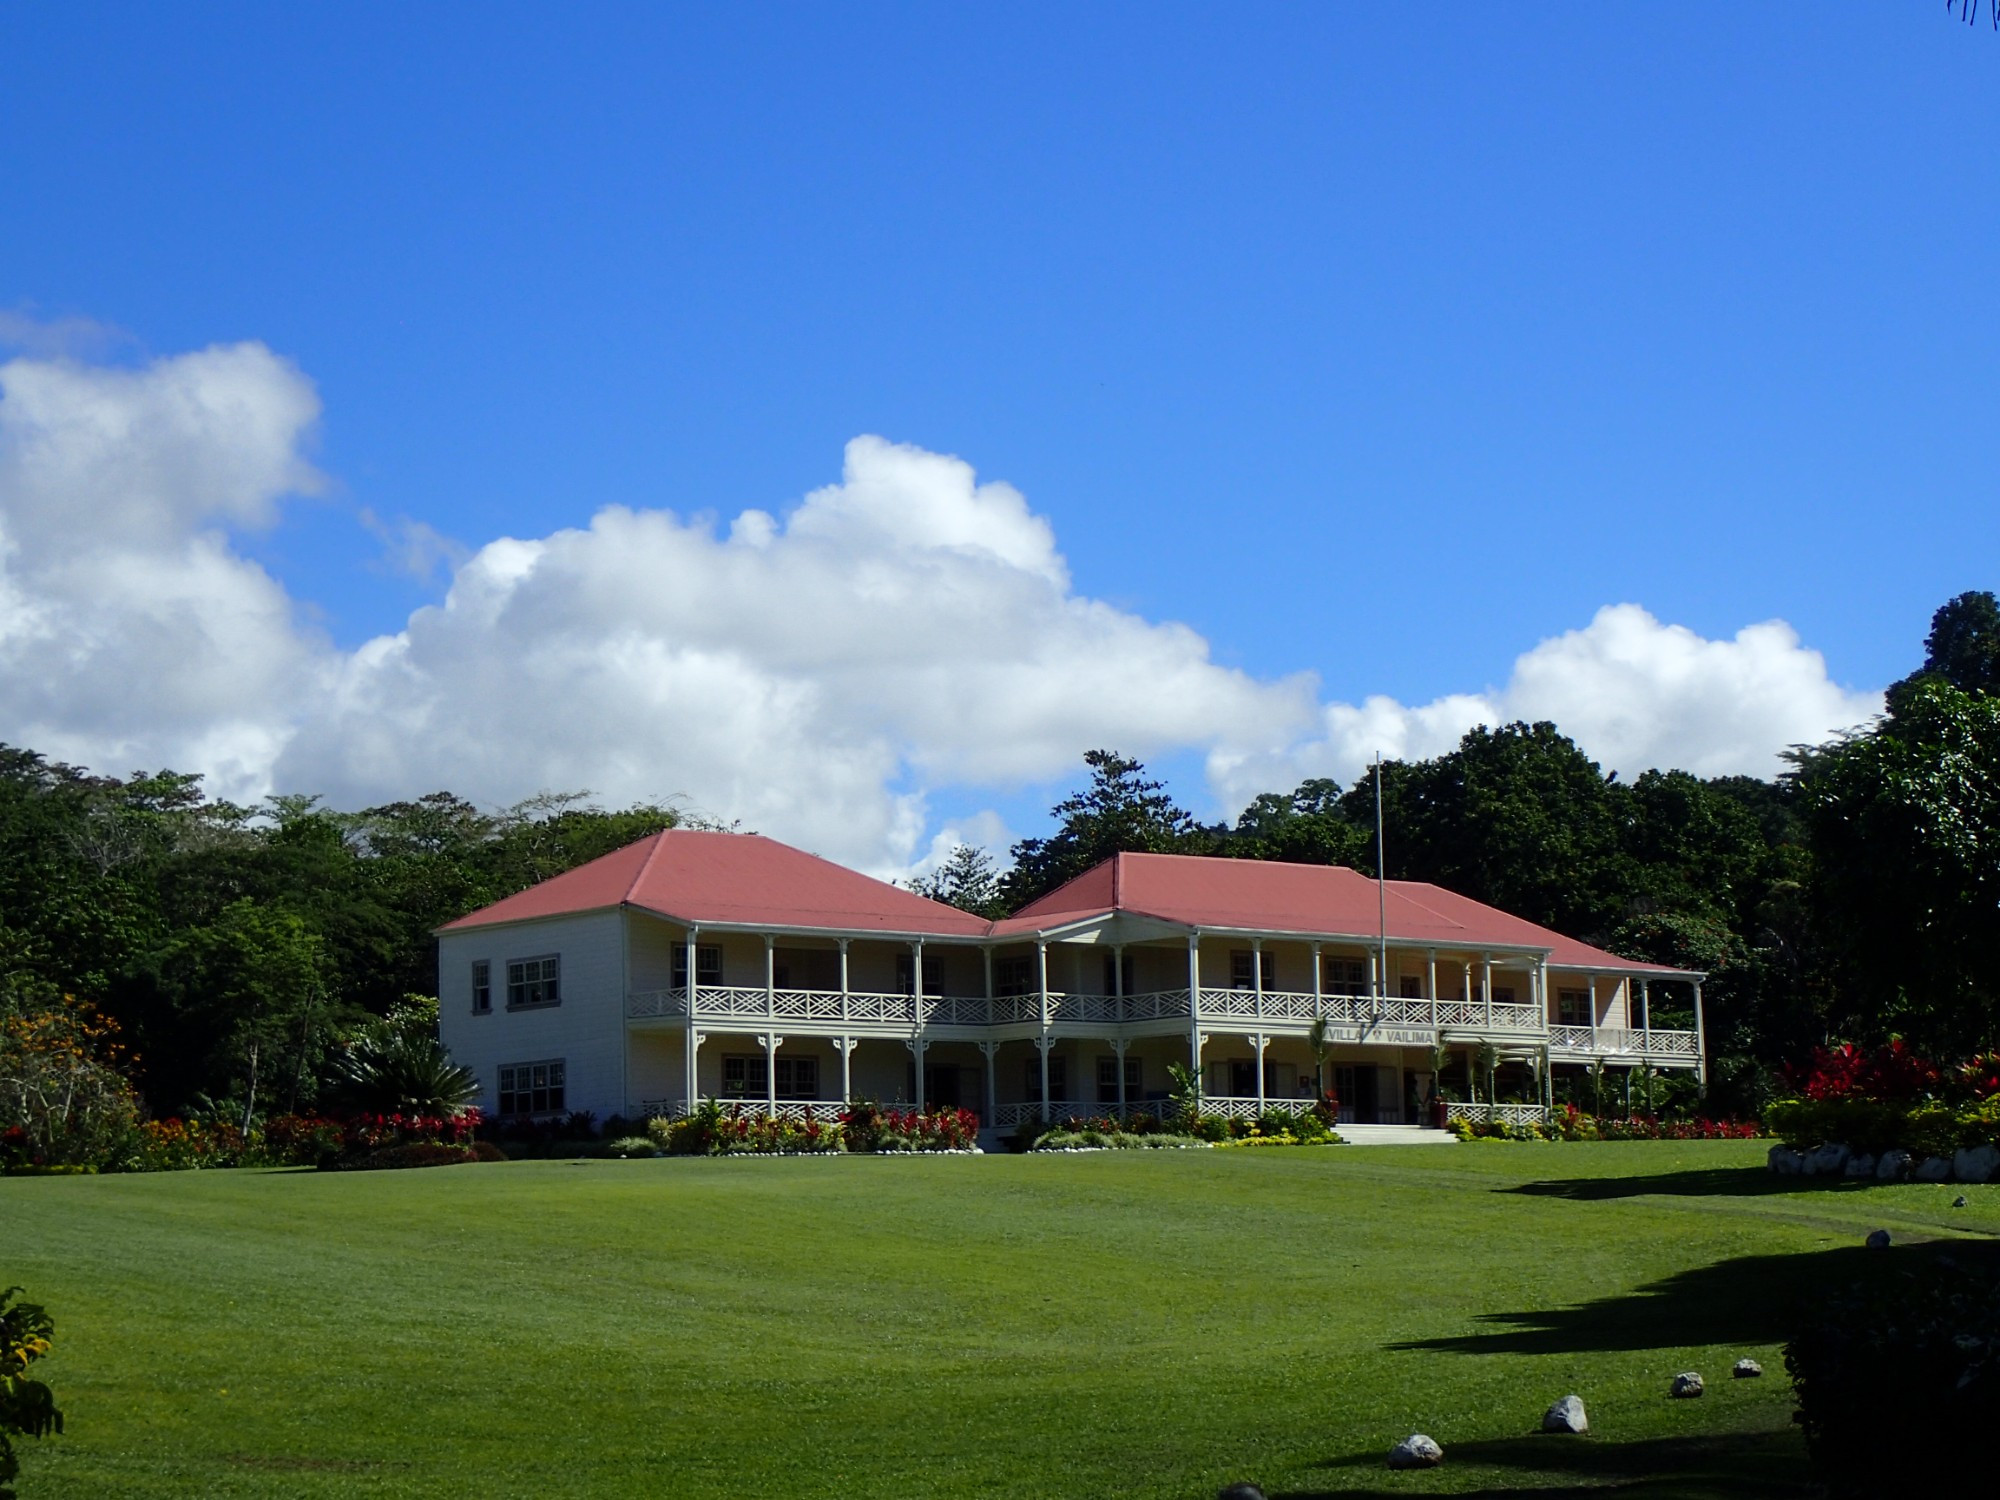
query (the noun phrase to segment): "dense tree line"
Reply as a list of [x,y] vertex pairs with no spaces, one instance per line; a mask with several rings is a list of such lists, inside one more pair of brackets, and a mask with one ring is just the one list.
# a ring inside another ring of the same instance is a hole
[[[1978,592],[1938,610],[1920,668],[1893,688],[1877,725],[1794,755],[1790,772],[1772,781],[1654,769],[1628,782],[1604,771],[1549,722],[1473,729],[1450,754],[1380,768],[1388,876],[1435,882],[1629,956],[1704,970],[1715,1077],[1745,1103],[1769,1067],[1833,1036],[1871,1042],[1896,1033],[1939,1053],[1965,1052],[2000,1038],[2000,604]],[[0,746],[0,1014],[80,998],[118,1026],[121,1062],[159,1114],[227,1101],[232,1112],[309,1106],[375,1017],[435,988],[435,926],[678,821],[669,807],[604,810],[573,796],[546,796],[496,814],[444,793],[344,814],[295,796],[248,808],[205,798],[195,777],[165,771],[111,779]],[[1376,872],[1375,779],[1317,780],[1253,799],[1233,824],[1202,824],[1136,761],[1102,749],[1086,755],[1087,784],[1055,806],[1053,832],[1017,843],[1004,872],[982,851],[962,849],[917,888],[967,909],[995,916],[1025,905],[1120,849],[1341,864]]]
[[0,747],[0,1003],[19,1009],[74,994],[119,1024],[132,1075],[157,1113],[181,1112],[205,1099],[289,1110],[313,1103],[336,1049],[409,995],[435,992],[435,926],[675,822],[674,810],[649,805],[608,812],[573,796],[547,796],[492,815],[448,793],[341,814],[304,797],[279,797],[253,809],[203,797],[197,777],[167,772],[116,778],[93,775],[22,749]]

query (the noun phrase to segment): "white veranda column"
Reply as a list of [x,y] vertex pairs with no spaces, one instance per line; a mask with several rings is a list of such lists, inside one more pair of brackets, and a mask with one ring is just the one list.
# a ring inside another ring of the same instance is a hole
[[1261,1019],[1264,1013],[1263,958],[1262,940],[1254,937],[1251,941],[1255,1014]]
[[1051,1120],[1050,1079],[1049,1054],[1054,1040],[1044,1029],[1035,1041],[1039,1051],[1040,1081],[1040,1118],[1045,1123]]
[[784,1039],[773,1032],[766,1032],[758,1039],[765,1045],[767,1066],[767,1116],[774,1119],[777,1114],[775,1056],[778,1047],[782,1044]]
[[1708,1079],[1708,1066],[1705,1042],[1705,1026],[1703,1006],[1703,987],[1700,978],[1692,981],[1698,1085],[1705,1095]]
[[996,1056],[1001,1043],[991,1041],[983,1041],[978,1044],[984,1059],[984,1121],[988,1128],[997,1126],[997,1105],[995,1071]]
[[1128,1103],[1126,1087],[1125,1062],[1129,1042],[1124,1039],[1113,1039],[1111,1044],[1113,1048],[1116,1073],[1116,1104],[1120,1121],[1125,1120]]
[[1486,1025],[1490,1028],[1493,1022],[1492,1007],[1492,955],[1488,953],[1482,956],[1481,996]]
[[843,1020],[849,1019],[850,980],[849,975],[849,955],[850,939],[843,937],[838,939],[840,999],[840,1013]]
[[851,1054],[858,1043],[855,1037],[844,1035],[834,1039],[841,1056],[841,1102],[846,1103],[852,1101]]
[[686,1033],[685,1066],[685,1104],[687,1113],[692,1114],[697,1101],[698,1087],[698,1050],[707,1039],[707,1034],[697,1031],[690,1022]]
[[1260,1031],[1251,1038],[1256,1053],[1256,1099],[1259,1116],[1264,1113],[1266,1102],[1265,1069],[1264,1059],[1269,1037]]
[[930,1042],[921,1036],[906,1039],[906,1044],[913,1056],[914,1074],[914,1099],[916,1111],[921,1115],[925,1110],[925,1058]]

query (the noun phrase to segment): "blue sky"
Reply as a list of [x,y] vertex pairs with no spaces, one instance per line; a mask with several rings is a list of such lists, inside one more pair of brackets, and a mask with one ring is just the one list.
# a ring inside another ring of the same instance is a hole
[[[1960,589],[1994,586],[2000,223],[2000,38],[1929,5],[1775,7],[557,6],[65,6],[0,9],[0,294],[25,357],[136,371],[210,345],[262,344],[310,382],[320,406],[306,449],[327,483],[230,537],[337,653],[399,629],[448,584],[387,565],[381,531],[417,521],[468,549],[585,526],[601,507],[782,514],[841,475],[843,445],[861,433],[960,457],[1047,519],[1076,596],[1197,632],[1215,662],[1267,683],[1312,672],[1323,704],[1502,692],[1522,655],[1624,602],[1710,642],[1783,619],[1841,689],[1865,695],[1913,666],[1931,610]],[[991,808],[1016,833],[1059,780],[1044,764],[926,774],[920,748],[884,784],[927,794],[926,824]],[[1230,801],[1210,740],[1136,727],[1194,802]],[[144,738],[92,738],[54,711],[0,731],[141,754]],[[115,331],[65,341],[65,318]]]

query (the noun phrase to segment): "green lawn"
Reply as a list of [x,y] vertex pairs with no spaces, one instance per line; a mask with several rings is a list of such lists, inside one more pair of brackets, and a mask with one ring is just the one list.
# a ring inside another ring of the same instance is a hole
[[[1796,1493],[1801,1464],[1779,1352],[1790,1305],[1834,1281],[1906,1267],[1936,1253],[1980,1254],[2000,1227],[2000,1189],[1912,1186],[1814,1190],[1763,1173],[1761,1143],[1281,1149],[1038,1157],[521,1163],[396,1173],[228,1172],[0,1180],[0,1284],[22,1282],[57,1318],[57,1352],[44,1367],[68,1414],[68,1435],[26,1447],[23,1500],[116,1496],[1206,1496],[1236,1477],[1294,1497],[1578,1490],[1611,1483],[1650,1497]],[[1531,1437],[1544,1405],[1573,1389],[1588,1401],[1592,1438]],[[1445,1468],[1392,1476],[1380,1456],[1413,1429],[1446,1445]],[[1668,1379],[1686,1367],[1709,1377],[1704,1400],[1669,1402]],[[1741,1353],[1764,1361],[1764,1381],[1726,1378]],[[1879,1225],[1900,1241],[1887,1255],[1857,1247]]]

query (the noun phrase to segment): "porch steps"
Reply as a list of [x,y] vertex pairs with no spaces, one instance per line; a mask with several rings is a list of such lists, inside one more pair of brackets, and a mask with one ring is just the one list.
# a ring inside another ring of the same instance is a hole
[[1354,1145],[1443,1145],[1456,1144],[1456,1139],[1448,1130],[1410,1125],[1378,1124],[1340,1124],[1336,1130],[1345,1142]]

